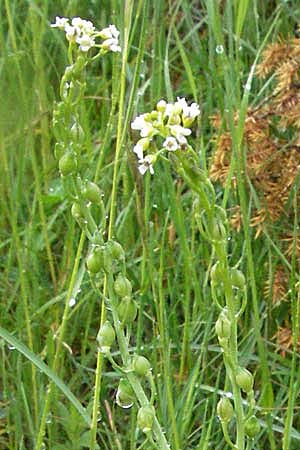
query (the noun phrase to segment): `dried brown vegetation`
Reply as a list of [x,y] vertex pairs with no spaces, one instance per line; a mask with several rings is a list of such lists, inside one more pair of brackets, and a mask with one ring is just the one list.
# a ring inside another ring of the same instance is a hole
[[[255,228],[255,237],[260,236],[264,230],[271,231],[275,226],[278,234],[279,229],[279,245],[288,260],[294,251],[298,261],[298,269],[300,265],[300,234],[295,245],[293,227],[295,211],[294,207],[295,191],[300,170],[300,140],[299,136],[300,124],[300,39],[292,37],[269,45],[262,54],[261,63],[257,66],[256,75],[262,79],[272,76],[273,80],[269,83],[272,88],[272,92],[256,106],[248,108],[244,126],[243,147],[245,154],[244,168],[250,194],[250,187],[254,188],[256,194],[251,214],[251,226]],[[212,120],[217,132],[214,138],[215,148],[210,171],[210,175],[213,181],[219,181],[222,185],[226,184],[230,175],[232,188],[236,190],[236,174],[234,164],[231,135],[229,127],[221,123],[221,115],[216,115]],[[282,266],[277,266],[272,282],[268,281],[265,285],[265,293],[272,298],[274,305],[279,303],[284,299],[288,299],[288,275]],[[242,219],[238,203],[232,210],[231,223],[239,231],[242,227]],[[285,322],[285,327],[278,329],[276,335],[278,344],[281,348],[286,346],[285,336],[292,335]],[[237,112],[235,120],[239,120]]]

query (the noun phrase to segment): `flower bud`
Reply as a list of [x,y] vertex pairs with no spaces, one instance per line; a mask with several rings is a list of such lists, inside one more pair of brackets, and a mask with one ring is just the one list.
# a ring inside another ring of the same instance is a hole
[[136,319],[137,313],[137,308],[136,304],[133,299],[129,296],[125,296],[121,301],[117,308],[118,314],[120,319],[122,323],[123,324],[127,325],[131,323]]
[[107,241],[107,245],[111,254],[112,258],[115,260],[124,260],[125,256],[125,253],[123,248],[121,244],[116,241],[112,240]]
[[248,394],[252,391],[253,387],[254,380],[252,374],[245,368],[239,368],[237,371],[236,378],[236,382],[239,387],[245,392]]
[[217,405],[217,413],[219,417],[222,422],[229,422],[233,416],[234,412],[233,407],[231,401],[226,397],[222,397],[224,398],[221,398]]
[[96,248],[88,255],[86,263],[87,265],[88,270],[92,273],[98,273],[102,268],[103,270],[104,262],[103,257],[103,253],[102,249],[100,247]]
[[136,374],[142,377],[146,376],[149,372],[151,368],[151,365],[147,358],[144,357],[139,355],[135,355],[132,366]]
[[84,198],[89,201],[96,204],[99,204],[101,199],[102,192],[100,188],[94,183],[90,181],[86,181],[85,185],[82,192]]
[[166,108],[167,103],[166,102],[166,101],[162,99],[162,100],[159,101],[156,106],[157,111],[162,112],[164,112]]
[[149,405],[145,405],[147,406],[142,406],[139,410],[137,416],[137,424],[140,429],[145,433],[147,433],[152,430],[154,418],[155,414],[153,406]]
[[119,383],[119,384],[116,395],[116,402],[120,407],[125,408],[123,409],[130,408],[133,404],[135,399],[135,395],[133,390],[131,386],[126,379],[122,378]]
[[66,152],[59,160],[59,168],[62,175],[65,176],[71,174],[75,172],[77,168],[77,162],[76,158],[74,154],[70,152]]
[[219,339],[227,339],[230,337],[231,333],[231,323],[229,319],[227,309],[224,308],[220,314],[215,326],[216,333]]
[[253,415],[247,419],[245,423],[245,431],[246,435],[250,438],[254,438],[259,433],[260,429],[260,425],[258,419]]
[[73,141],[78,142],[79,142],[83,141],[84,137],[84,132],[80,124],[76,121],[72,126],[70,130],[70,135]]
[[99,345],[100,349],[103,353],[107,353],[107,352],[113,344],[115,340],[115,332],[113,327],[109,321],[106,321],[100,328],[96,338]]
[[117,295],[123,298],[123,297],[130,296],[130,295],[132,291],[132,286],[130,282],[125,276],[120,273],[119,273],[114,283],[114,289]]
[[233,288],[242,289],[244,288],[246,283],[244,274],[239,270],[235,268],[231,268],[230,271],[230,276]]

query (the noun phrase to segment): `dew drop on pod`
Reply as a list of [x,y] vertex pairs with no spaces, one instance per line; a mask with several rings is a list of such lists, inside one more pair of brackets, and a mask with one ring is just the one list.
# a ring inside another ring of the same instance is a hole
[[107,353],[109,351],[115,340],[115,333],[114,329],[112,325],[109,321],[105,321],[102,325],[99,330],[96,338],[100,349],[103,353]]
[[151,369],[151,365],[148,359],[144,357],[139,355],[135,355],[134,357],[132,366],[135,373],[140,376],[143,377],[147,375]]
[[71,174],[75,172],[77,168],[77,161],[75,155],[71,152],[66,152],[59,160],[59,168],[62,175],[65,176]]
[[102,269],[104,264],[103,257],[103,253],[102,249],[99,247],[94,249],[93,249],[89,255],[88,255],[86,263],[88,270],[92,273],[97,273]]
[[145,405],[140,408],[137,415],[137,424],[140,429],[145,433],[147,433],[151,431],[153,426],[154,416],[154,410],[153,406],[149,405]]
[[101,200],[102,192],[100,188],[94,183],[90,181],[87,181],[83,189],[82,194],[85,199],[93,203],[98,204],[99,204]]
[[254,380],[252,374],[245,368],[241,368],[240,366],[237,371],[236,378],[236,382],[239,387],[247,394],[251,392],[253,388],[253,386]]
[[114,283],[114,289],[117,295],[123,298],[123,297],[130,296],[130,295],[132,291],[132,286],[130,282],[125,276],[120,273],[119,273]]
[[223,422],[228,422],[232,419],[234,412],[234,410],[231,401],[226,397],[222,397],[224,398],[221,398],[217,405],[217,413],[222,423]]
[[119,383],[116,395],[116,403],[121,407],[125,409],[130,408],[133,404],[135,400],[135,395],[133,390],[131,386],[127,380],[123,378],[122,378]]
[[129,296],[125,296],[121,301],[117,308],[118,314],[122,324],[127,325],[131,323],[136,319],[137,313],[137,307],[135,301]]
[[260,429],[260,425],[258,419],[256,418],[257,417],[253,415],[247,419],[245,423],[245,431],[246,435],[250,438],[254,438],[259,433]]

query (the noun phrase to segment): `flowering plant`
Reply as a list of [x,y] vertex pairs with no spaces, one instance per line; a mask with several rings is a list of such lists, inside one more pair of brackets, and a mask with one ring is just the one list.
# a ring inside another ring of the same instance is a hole
[[[196,118],[200,113],[200,109],[198,103],[192,103],[189,107],[185,98],[178,97],[176,103],[168,103],[164,100],[160,100],[156,105],[156,109],[149,113],[138,115],[131,124],[131,128],[140,132],[141,139],[137,142],[133,149],[138,158],[138,170],[143,176],[148,169],[152,175],[154,172],[153,166],[159,155],[167,151],[174,152],[181,149],[186,149],[188,146],[187,136],[191,134],[191,126]],[[160,143],[157,138],[163,138]],[[144,152],[148,153],[144,156]]]
[[[121,52],[121,48],[118,41],[119,36],[119,32],[115,26],[116,25],[110,25],[106,28],[100,31],[96,30],[95,27],[91,21],[85,20],[78,17],[73,18],[70,23],[70,19],[63,17],[59,17],[57,16],[54,24],[51,24],[51,26],[65,31],[66,37],[69,42],[78,44],[80,51],[85,53],[92,47],[100,48],[100,53],[105,53],[109,51],[116,52]],[[95,39],[99,37],[104,41],[100,44],[96,44]]]

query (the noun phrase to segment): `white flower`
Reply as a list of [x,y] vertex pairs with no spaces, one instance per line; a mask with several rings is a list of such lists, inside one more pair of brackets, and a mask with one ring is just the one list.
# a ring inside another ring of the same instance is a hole
[[56,27],[62,30],[65,30],[66,25],[69,25],[69,20],[68,18],[56,16],[56,20],[54,24],[51,24],[51,27]]
[[145,120],[146,114],[142,114],[142,115],[136,117],[132,123],[131,124],[131,128],[134,130],[140,130],[140,133],[141,137],[152,137],[153,135],[158,133],[158,132],[153,126],[152,122]]
[[173,115],[175,110],[175,105],[171,103],[167,103],[165,106],[165,116],[168,116],[169,117]]
[[73,25],[76,29],[76,33],[79,35],[82,34],[86,34],[91,35],[95,30],[95,28],[92,22],[80,18],[80,17],[76,17],[72,19],[72,27]]
[[191,105],[186,107],[187,108],[183,108],[183,118],[195,119],[200,113],[200,109],[198,104],[196,103],[192,103]]
[[178,112],[176,113],[180,113],[185,110],[188,106],[185,98],[183,98],[177,97],[177,100],[175,104],[176,107]]
[[183,127],[179,125],[172,125],[169,127],[172,135],[176,138],[180,145],[184,145],[188,142],[187,141],[185,137],[191,134],[191,130],[188,128]]
[[180,147],[177,141],[174,137],[170,137],[170,136],[166,138],[166,139],[163,143],[163,147],[170,151],[175,151],[180,148]]
[[143,175],[145,174],[148,169],[151,175],[154,174],[153,164],[155,160],[154,156],[148,155],[144,158],[140,158],[139,161],[139,165],[138,169],[141,174]]
[[118,44],[118,39],[114,38],[111,38],[107,39],[102,43],[100,47],[104,50],[108,51],[117,52],[121,52],[121,48]]
[[146,126],[148,126],[149,122],[148,123],[145,119],[146,114],[142,114],[138,116],[137,116],[131,124],[131,128],[134,130],[140,130]]
[[111,39],[113,38],[118,39],[120,33],[116,27],[114,26],[116,25],[109,25],[108,27],[103,29],[99,32],[99,36],[103,39]]
[[143,159],[143,152],[148,148],[150,144],[150,140],[147,138],[141,138],[136,144],[133,149],[134,153],[136,153],[139,159]]
[[75,27],[71,26],[68,23],[65,27],[65,31],[67,40],[70,41],[75,41],[75,37],[76,31]]
[[76,38],[76,43],[79,44],[79,47],[82,52],[86,52],[95,45],[95,42],[93,38],[87,34],[85,34]]

